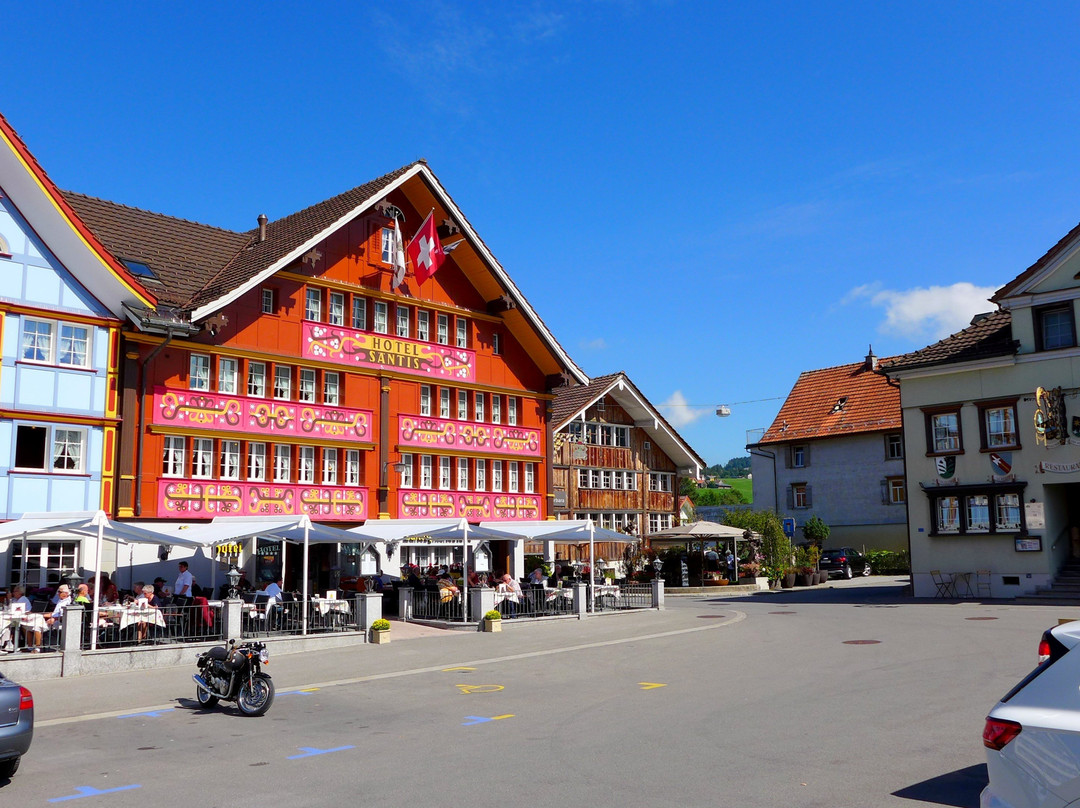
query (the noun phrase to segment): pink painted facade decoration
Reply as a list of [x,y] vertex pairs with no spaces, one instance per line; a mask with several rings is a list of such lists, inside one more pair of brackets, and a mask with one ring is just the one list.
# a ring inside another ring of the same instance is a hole
[[496,493],[411,490],[399,492],[399,513],[402,518],[465,518],[471,521],[484,520],[536,520],[541,518],[540,496],[531,494],[508,494]]
[[540,430],[494,424],[482,424],[413,416],[399,416],[399,444],[403,447],[414,447],[418,449],[451,448],[497,454],[538,458],[542,455]]
[[213,394],[197,391],[171,389],[160,387],[155,389],[154,400],[153,424],[159,426],[180,426],[222,430],[235,430],[248,434],[270,436],[317,437],[337,439],[369,440],[373,415],[371,411],[312,405],[285,401]]
[[226,515],[239,516],[296,516],[306,514],[311,518],[326,521],[361,521],[367,518],[367,492],[366,488],[303,485],[252,483],[225,481],[162,478],[158,485],[158,516],[173,518],[194,518]]
[[475,382],[476,374],[475,352],[446,345],[428,343],[305,321],[303,325],[303,355],[306,359],[335,362],[350,366],[392,370],[413,375],[464,382]]

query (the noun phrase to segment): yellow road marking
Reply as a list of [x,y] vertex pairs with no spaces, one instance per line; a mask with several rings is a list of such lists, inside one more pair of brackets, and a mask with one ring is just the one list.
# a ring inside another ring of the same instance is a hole
[[495,692],[503,690],[505,686],[497,685],[475,685],[459,684],[455,686],[460,689],[463,694],[478,693],[484,693]]
[[656,683],[640,682],[637,684],[641,685],[643,690],[649,690],[663,687],[667,686],[666,684]]

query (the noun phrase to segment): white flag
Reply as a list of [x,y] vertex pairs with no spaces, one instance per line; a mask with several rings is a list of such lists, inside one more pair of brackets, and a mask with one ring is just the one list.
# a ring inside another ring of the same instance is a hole
[[392,278],[392,286],[396,288],[404,281],[406,270],[405,254],[402,239],[397,219],[395,216],[394,223],[394,274]]

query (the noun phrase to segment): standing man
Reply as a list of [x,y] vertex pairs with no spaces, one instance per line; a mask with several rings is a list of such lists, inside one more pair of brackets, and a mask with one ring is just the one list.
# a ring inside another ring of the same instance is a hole
[[193,597],[192,593],[193,577],[188,570],[188,563],[185,561],[178,562],[179,574],[176,580],[174,591],[174,596],[180,603],[180,605],[188,605]]
[[726,564],[728,572],[728,579],[731,584],[737,583],[736,559],[731,549],[728,549],[726,557]]

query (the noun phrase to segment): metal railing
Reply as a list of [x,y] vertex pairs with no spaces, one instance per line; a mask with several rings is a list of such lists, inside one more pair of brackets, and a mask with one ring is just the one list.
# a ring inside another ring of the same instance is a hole
[[440,590],[413,590],[411,594],[411,619],[446,620],[462,620],[462,601],[460,593],[456,596]]
[[83,650],[89,650],[94,644],[98,648],[113,648],[140,645],[150,645],[174,642],[190,642],[213,641],[222,639],[220,604],[215,603],[193,605],[173,605],[161,607],[117,606],[105,606],[86,611],[82,617],[82,634],[80,645]]
[[[303,634],[303,601],[298,599],[287,599],[282,601],[245,602],[241,607],[241,636],[246,637],[294,635]],[[308,634],[358,630],[358,614],[353,602],[345,599],[334,601],[313,598],[308,604],[307,627]]]
[[574,614],[573,590],[525,586],[515,602],[511,596],[496,595],[496,609],[506,618],[530,618]]

